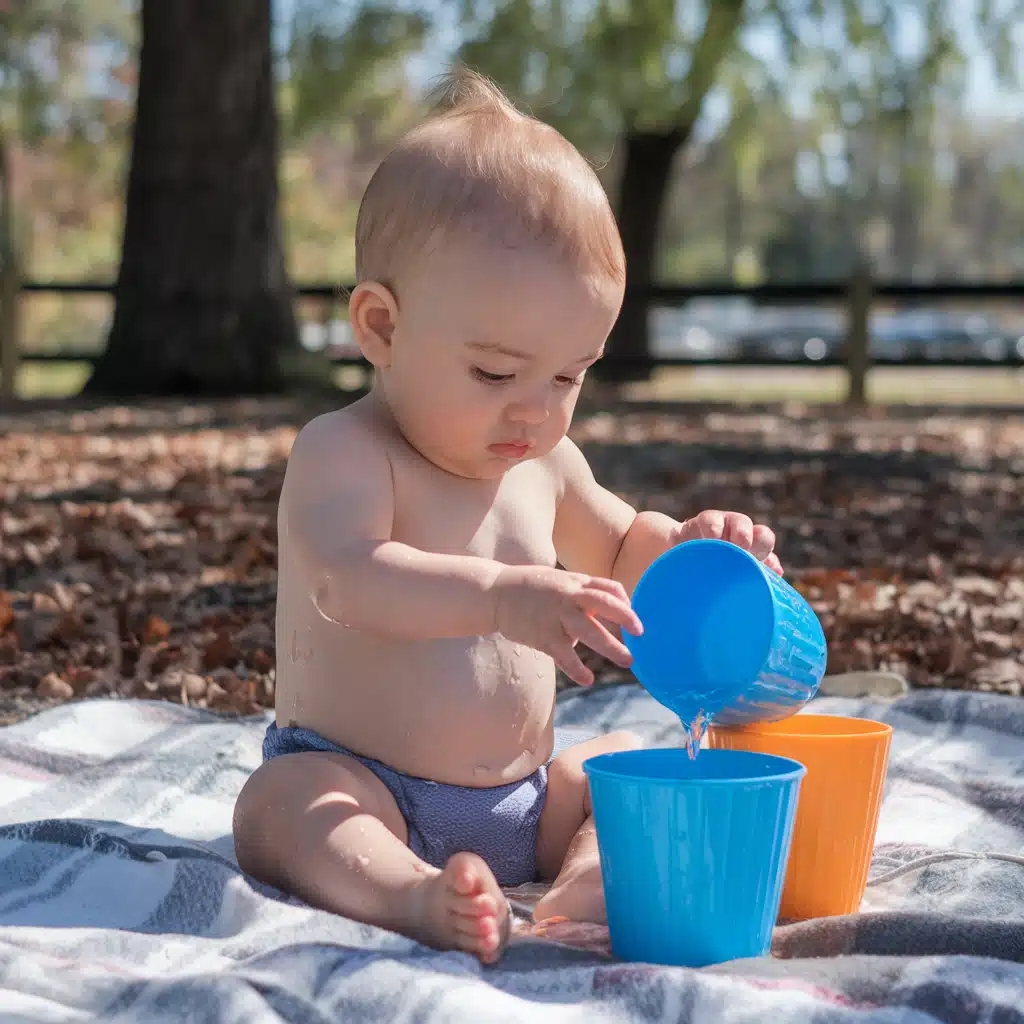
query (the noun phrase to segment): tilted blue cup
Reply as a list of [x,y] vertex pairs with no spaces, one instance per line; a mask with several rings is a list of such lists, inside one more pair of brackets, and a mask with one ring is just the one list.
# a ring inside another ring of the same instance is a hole
[[804,766],[788,758],[735,750],[708,750],[692,761],[684,749],[629,750],[596,756],[583,762],[590,788],[613,953],[625,960],[693,967],[767,954],[779,908]]
[[737,725],[782,719],[797,712],[817,691],[826,669],[827,647],[821,624],[811,607],[791,585],[748,552],[726,541],[705,539],[686,542],[670,549],[651,564],[635,588],[631,603],[645,630],[639,637],[624,632],[624,641],[633,656],[632,672],[652,697],[678,714],[686,726],[700,713],[720,725]]

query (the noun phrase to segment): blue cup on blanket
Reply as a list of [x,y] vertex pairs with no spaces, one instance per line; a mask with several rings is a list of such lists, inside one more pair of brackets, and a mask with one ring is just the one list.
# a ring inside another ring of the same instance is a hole
[[689,725],[700,715],[718,725],[738,725],[782,719],[798,711],[816,692],[826,671],[827,647],[821,624],[808,603],[787,581],[738,546],[719,540],[693,540],[671,548],[651,564],[635,588],[632,605],[645,629],[641,637],[625,633],[623,639],[633,656],[632,671],[647,691]]
[[583,762],[590,786],[613,953],[624,960],[692,967],[767,954],[779,908],[804,766],[788,758],[735,750],[707,750],[694,760],[681,748],[624,751],[597,756]]

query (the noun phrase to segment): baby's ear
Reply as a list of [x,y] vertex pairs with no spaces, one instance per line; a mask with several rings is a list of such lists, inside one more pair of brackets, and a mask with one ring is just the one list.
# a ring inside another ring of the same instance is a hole
[[354,339],[365,357],[375,368],[386,368],[390,365],[392,350],[392,336],[398,314],[397,302],[391,290],[378,282],[366,281],[357,285],[350,296],[349,305],[350,321]]

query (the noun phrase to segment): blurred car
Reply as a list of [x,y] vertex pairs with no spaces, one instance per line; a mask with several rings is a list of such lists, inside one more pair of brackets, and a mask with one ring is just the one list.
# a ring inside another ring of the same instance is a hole
[[739,354],[739,348],[731,332],[728,313],[712,308],[699,308],[695,310],[688,306],[680,308],[655,307],[650,314],[652,354],[658,357],[684,361],[713,361],[735,359]]
[[741,356],[748,359],[787,362],[811,361],[820,362],[836,355],[843,342],[843,323],[840,315],[828,310],[795,308],[791,309],[766,309],[761,312],[752,326],[743,332],[738,340]]
[[878,359],[910,359],[952,363],[982,360],[997,363],[1018,360],[1014,338],[991,319],[980,314],[957,315],[944,312],[920,310],[880,316],[873,325],[873,336],[878,339]]
[[350,323],[346,319],[336,318],[325,323],[310,319],[299,324],[299,342],[305,350],[311,352],[324,351],[330,359],[358,359],[361,354],[352,334]]
[[[941,363],[973,362],[1010,363],[1018,364],[1024,361],[1024,335],[1006,331],[989,318],[979,314],[958,315],[932,310],[913,310],[894,313],[875,313],[870,321],[870,352],[873,362],[898,363],[911,360]],[[842,359],[846,333],[845,317],[842,313],[810,309],[764,309],[753,318],[753,323],[740,333],[737,339],[740,358],[753,361],[814,362]]]

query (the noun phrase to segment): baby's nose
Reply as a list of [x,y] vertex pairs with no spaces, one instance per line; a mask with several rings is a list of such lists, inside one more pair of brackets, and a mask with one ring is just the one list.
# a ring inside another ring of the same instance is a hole
[[515,422],[530,424],[542,424],[549,416],[549,397],[545,394],[536,395],[522,398],[509,406],[508,411],[509,419]]

